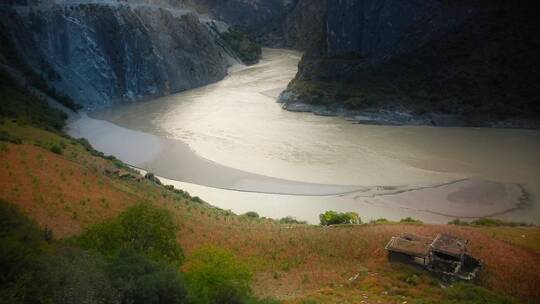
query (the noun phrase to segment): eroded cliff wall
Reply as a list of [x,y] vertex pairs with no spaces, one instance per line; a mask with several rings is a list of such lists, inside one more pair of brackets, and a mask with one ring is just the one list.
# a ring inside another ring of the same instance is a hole
[[201,16],[188,9],[167,7],[144,1],[127,3],[112,1],[40,1],[33,4],[23,3],[2,6],[1,15],[2,28],[8,32],[12,45],[22,60],[57,90],[66,94],[87,108],[99,108],[118,102],[127,102],[164,95],[204,85],[221,79],[226,75],[228,66],[239,63],[236,56],[225,44],[219,33],[226,25]]
[[306,110],[313,109],[325,114],[342,113],[353,116],[367,112],[399,112],[401,116],[388,115],[389,122],[446,125],[512,126],[537,127],[540,115],[538,78],[539,55],[537,51],[539,40],[535,27],[534,3],[530,1],[518,2],[476,0],[472,1],[444,0],[400,1],[396,0],[333,0],[326,3],[324,39],[320,39],[307,50],[299,68],[299,73],[280,100],[293,109],[295,104],[310,105],[298,109]]

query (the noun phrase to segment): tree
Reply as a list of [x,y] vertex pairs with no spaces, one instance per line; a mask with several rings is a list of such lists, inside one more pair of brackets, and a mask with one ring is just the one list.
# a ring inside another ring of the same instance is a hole
[[184,257],[182,250],[176,239],[176,234],[177,228],[172,215],[169,211],[154,206],[149,204],[140,204],[130,208],[124,212],[116,219],[110,220],[100,224],[95,225],[86,231],[78,238],[78,242],[82,247],[90,249],[95,249],[109,256],[116,256],[120,251],[129,249],[147,255],[152,258],[157,260],[161,260],[179,265],[182,261]]
[[358,214],[354,212],[342,213],[330,210],[331,211],[327,211],[319,216],[320,222],[321,225],[325,226],[339,224],[360,224],[361,222],[360,218]]
[[253,211],[250,211],[244,214],[244,215],[249,218],[259,218],[259,214],[258,213]]
[[191,298],[194,303],[244,303],[250,298],[251,294],[250,284],[252,277],[251,271],[233,255],[230,251],[216,247],[208,246],[197,250],[188,260],[186,266],[187,270],[186,274],[186,278],[191,294]]
[[112,262],[109,267],[109,272],[111,279],[112,286],[120,292],[122,303],[142,304],[177,303],[187,303],[187,293],[183,279],[179,271],[173,266],[163,262],[155,261],[142,254],[136,252],[132,250],[127,250],[120,253]]

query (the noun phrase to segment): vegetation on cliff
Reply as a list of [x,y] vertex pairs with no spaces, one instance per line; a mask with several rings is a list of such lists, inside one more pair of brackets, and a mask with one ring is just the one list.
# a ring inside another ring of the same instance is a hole
[[248,65],[254,64],[258,62],[261,57],[262,52],[260,44],[251,39],[248,35],[238,30],[230,29],[230,30],[221,34],[222,37],[227,44],[239,57],[241,61]]
[[352,115],[366,111],[383,111],[406,112],[418,118],[423,118],[424,123],[438,123],[429,118],[436,116],[453,116],[453,125],[489,126],[493,125],[538,128],[540,111],[536,96],[540,88],[534,80],[538,78],[538,71],[534,68],[540,60],[536,50],[538,39],[533,33],[534,16],[529,3],[522,5],[511,5],[498,1],[476,1],[472,2],[452,1],[443,2],[429,1],[405,4],[400,8],[394,4],[381,4],[382,10],[363,10],[360,1],[329,2],[324,37],[321,41],[317,36],[300,63],[298,75],[291,83],[282,101],[286,103],[298,102],[323,107],[330,111],[349,110]]

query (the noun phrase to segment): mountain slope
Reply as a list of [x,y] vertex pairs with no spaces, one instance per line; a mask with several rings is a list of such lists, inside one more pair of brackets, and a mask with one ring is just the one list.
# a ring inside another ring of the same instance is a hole
[[[540,281],[540,229],[536,227],[485,227],[396,223],[380,220],[369,224],[329,227],[289,224],[283,224],[276,220],[236,214],[215,207],[183,191],[161,185],[150,178],[144,178],[112,157],[106,157],[94,150],[83,140],[76,140],[63,135],[57,124],[63,120],[55,110],[48,109],[46,105],[4,109],[5,102],[0,102],[0,201],[6,201],[18,206],[52,236],[67,241],[93,225],[115,217],[132,206],[143,203],[169,209],[179,226],[176,236],[188,259],[199,249],[209,245],[227,249],[244,261],[255,274],[253,288],[257,295],[275,297],[286,303],[301,303],[316,301],[322,303],[354,303],[362,301],[393,303],[421,301],[429,303],[470,303],[474,300],[484,303],[509,303],[504,296],[514,297],[525,303],[534,303],[540,295],[537,287]],[[405,231],[431,236],[441,233],[447,233],[471,240],[471,253],[486,263],[480,275],[479,286],[468,284],[448,287],[447,283],[421,269],[389,261],[383,245],[392,237]],[[11,105],[36,105],[42,103],[14,83],[2,82],[0,93],[2,100],[16,98],[19,102]]]

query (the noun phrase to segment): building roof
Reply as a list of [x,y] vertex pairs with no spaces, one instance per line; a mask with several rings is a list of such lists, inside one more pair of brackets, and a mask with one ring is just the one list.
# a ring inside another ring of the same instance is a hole
[[401,237],[392,237],[386,246],[385,249],[389,251],[402,253],[413,256],[423,258],[427,256],[429,252],[430,248],[429,249],[429,244],[421,241],[409,240],[400,236]]
[[457,257],[461,257],[467,250],[468,240],[444,234],[439,234],[434,240],[431,246],[433,251],[438,252],[452,256]]
[[415,241],[427,244],[429,245],[430,244],[433,242],[433,238],[426,237],[417,235],[412,233],[405,232],[400,235],[401,238],[411,241]]

